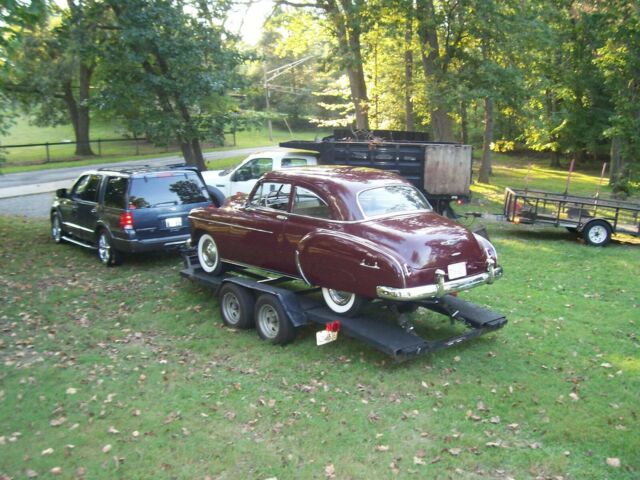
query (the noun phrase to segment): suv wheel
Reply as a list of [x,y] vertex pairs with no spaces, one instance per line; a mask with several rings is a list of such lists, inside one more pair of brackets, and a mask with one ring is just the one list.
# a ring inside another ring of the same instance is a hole
[[122,254],[113,247],[111,239],[107,231],[105,230],[100,230],[98,238],[98,257],[101,263],[107,266],[116,266],[122,264]]
[[55,212],[51,217],[51,236],[55,243],[63,243],[63,237],[62,224],[59,215]]

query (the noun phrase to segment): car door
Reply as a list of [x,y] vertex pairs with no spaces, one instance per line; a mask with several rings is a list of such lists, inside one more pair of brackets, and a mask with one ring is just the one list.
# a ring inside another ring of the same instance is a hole
[[273,169],[274,162],[272,158],[265,157],[263,158],[255,158],[240,166],[232,175],[226,195],[231,196],[237,193],[250,193],[260,177]]
[[287,263],[284,268],[291,270],[298,271],[296,257],[299,242],[309,233],[318,230],[330,230],[337,229],[337,223],[329,221],[333,218],[333,213],[327,201],[319,194],[307,188],[297,185],[294,189],[291,202],[290,214],[288,220],[284,226],[283,239],[281,247],[282,257]]
[[225,245],[221,245],[221,251],[229,253],[223,254],[230,260],[236,259],[249,265],[288,274],[295,275],[295,271],[285,267],[289,264],[282,256],[283,231],[289,215],[288,211],[290,200],[291,184],[276,182],[262,182],[252,195],[242,216],[234,217],[234,228],[230,229]]
[[79,232],[78,236],[90,242],[96,242],[95,234],[98,218],[98,202],[103,176],[99,174],[91,174],[81,191],[77,192],[75,199],[74,197],[76,211],[77,227]]

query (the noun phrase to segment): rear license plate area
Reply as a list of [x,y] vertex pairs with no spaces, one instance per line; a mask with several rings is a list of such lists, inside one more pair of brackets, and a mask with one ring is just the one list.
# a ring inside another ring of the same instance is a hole
[[466,262],[461,262],[457,263],[451,264],[447,267],[448,278],[451,280],[464,277],[467,275]]
[[165,226],[168,228],[177,228],[181,227],[183,223],[182,221],[182,217],[170,217],[172,218],[167,218],[163,221],[165,221]]

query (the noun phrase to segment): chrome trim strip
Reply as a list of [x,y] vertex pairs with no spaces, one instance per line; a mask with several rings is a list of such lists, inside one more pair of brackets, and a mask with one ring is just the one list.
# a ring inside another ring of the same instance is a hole
[[70,222],[63,222],[64,225],[76,228],[85,231],[93,233],[93,230]]
[[464,278],[453,280],[449,282],[444,282],[444,273],[441,269],[436,271],[437,283],[423,286],[407,288],[399,288],[380,286],[376,288],[377,295],[382,298],[397,301],[414,301],[441,297],[449,293],[466,290],[470,289],[485,283],[490,284],[496,279],[501,277],[503,272],[502,267],[493,267],[489,262],[487,272]]
[[187,217],[191,220],[195,220],[202,221],[208,223],[223,225],[238,228],[247,230],[260,232],[262,233],[273,234],[274,232],[245,226],[234,224],[206,219],[201,218],[197,217],[193,217],[190,215]]
[[300,251],[296,250],[295,255],[295,260],[296,266],[300,275],[306,284],[310,286],[312,285],[305,276],[300,263],[299,256],[299,252]]
[[277,271],[264,268],[253,265],[250,265],[242,262],[234,261],[223,258],[220,258],[222,262],[243,267],[253,269],[255,269],[290,278],[294,280],[303,280],[302,278],[298,277],[288,274]]
[[165,243],[162,245],[168,246],[175,245],[186,244],[187,240],[183,240],[181,241],[177,241]]
[[97,250],[97,247],[94,246],[84,242],[77,240],[74,239],[67,236],[62,236],[61,238],[70,243],[72,243],[88,249]]

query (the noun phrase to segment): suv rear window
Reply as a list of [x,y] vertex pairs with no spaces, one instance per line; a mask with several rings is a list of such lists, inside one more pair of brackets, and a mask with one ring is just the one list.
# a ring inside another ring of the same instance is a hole
[[147,208],[201,203],[209,200],[205,187],[195,172],[168,172],[133,178],[129,195],[129,208]]

